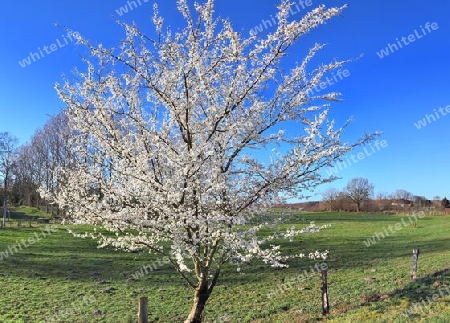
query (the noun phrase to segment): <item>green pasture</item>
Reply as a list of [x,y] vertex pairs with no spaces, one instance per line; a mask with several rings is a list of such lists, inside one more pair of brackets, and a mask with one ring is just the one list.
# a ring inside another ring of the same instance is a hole
[[[331,227],[313,235],[304,235],[282,244],[283,252],[290,253],[330,250],[329,259],[315,261],[303,258],[291,262],[289,269],[274,269],[256,261],[238,271],[233,267],[227,266],[207,306],[206,322],[408,322],[447,322],[450,315],[450,228],[450,217],[427,215],[413,224],[406,215],[383,215],[320,213],[297,213],[284,216],[284,227],[304,227],[314,220],[316,224],[331,224]],[[139,296],[149,296],[149,317],[152,322],[183,322],[191,306],[192,292],[165,261],[147,253],[125,253],[107,249],[98,249],[95,240],[74,238],[63,226],[32,223],[32,227],[27,226],[17,227],[14,223],[0,232],[0,322],[99,322],[124,323],[137,321],[137,300]],[[320,276],[313,266],[325,263],[328,269],[328,283],[331,314],[323,318],[321,310]],[[418,278],[412,282],[410,278],[412,250],[420,247]],[[367,247],[364,241],[378,233],[374,244]],[[88,226],[76,230],[91,230]],[[273,229],[269,228],[261,233],[266,234]]]

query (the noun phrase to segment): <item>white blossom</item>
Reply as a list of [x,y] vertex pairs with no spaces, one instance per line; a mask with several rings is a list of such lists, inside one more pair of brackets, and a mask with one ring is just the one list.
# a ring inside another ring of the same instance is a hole
[[[74,136],[69,143],[77,157],[76,167],[56,170],[54,176],[61,188],[54,194],[41,190],[44,197],[57,203],[69,214],[75,223],[91,224],[109,230],[114,235],[104,235],[97,231],[90,235],[98,239],[101,246],[110,246],[128,251],[145,250],[167,256],[189,285],[199,290],[206,284],[212,291],[223,263],[230,262],[239,266],[256,258],[275,267],[287,267],[288,258],[273,241],[279,238],[293,239],[298,235],[316,233],[323,228],[312,224],[304,228],[294,228],[262,238],[258,235],[263,225],[250,225],[248,220],[262,209],[283,201],[283,197],[301,197],[302,190],[309,190],[331,179],[322,177],[320,170],[339,160],[345,154],[374,136],[370,134],[353,144],[341,143],[341,135],[344,127],[336,129],[333,121],[329,121],[327,100],[335,100],[335,93],[311,97],[307,92],[318,85],[329,72],[342,66],[344,62],[334,61],[310,70],[309,63],[323,46],[315,45],[304,59],[291,70],[281,69],[280,65],[292,45],[314,28],[340,13],[343,8],[318,7],[298,21],[289,21],[290,1],[281,1],[278,28],[261,39],[254,35],[244,38],[228,21],[214,18],[214,1],[194,5],[196,13],[192,16],[186,0],[178,0],[177,5],[186,22],[185,29],[174,31],[163,29],[164,20],[160,17],[156,6],[153,20],[158,37],[150,39],[136,26],[120,22],[126,32],[120,47],[109,49],[91,44],[83,38],[78,41],[89,48],[92,58],[86,61],[86,72],[75,71],[76,78],[56,87],[58,94],[67,107],[66,113]],[[292,122],[298,123],[297,133],[288,132],[284,126]],[[314,252],[309,258],[324,258],[328,253]],[[257,156],[264,153],[271,161],[262,163]],[[282,145],[283,149],[271,150]]]

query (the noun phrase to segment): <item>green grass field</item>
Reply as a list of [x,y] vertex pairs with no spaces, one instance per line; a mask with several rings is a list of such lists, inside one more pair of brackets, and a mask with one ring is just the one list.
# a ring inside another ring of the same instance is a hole
[[[292,242],[283,242],[283,248],[288,254],[329,249],[330,255],[326,262],[329,270],[328,281],[331,314],[324,319],[321,312],[320,276],[310,268],[316,264],[325,262],[300,259],[290,263],[291,268],[279,270],[270,268],[258,262],[242,268],[240,272],[231,267],[227,267],[207,306],[206,322],[342,322],[448,322],[450,315],[450,292],[446,288],[450,283],[450,217],[438,216],[426,216],[414,225],[409,222],[406,216],[320,213],[291,215],[286,226],[294,224],[299,228],[314,220],[318,224],[333,224],[316,235],[301,236]],[[149,315],[152,322],[183,322],[191,306],[192,292],[165,261],[145,253],[123,253],[108,249],[97,249],[95,241],[73,237],[59,224],[56,231],[44,232],[45,224],[35,225],[31,228],[13,226],[0,231],[0,322],[137,322],[137,298],[141,295],[149,296]],[[410,281],[412,251],[416,246],[420,248],[418,280]],[[390,235],[367,248],[364,240],[386,229]],[[409,317],[401,313],[428,297],[429,301],[422,309],[412,310]],[[396,224],[401,223],[401,229],[390,233],[388,227]],[[21,239],[26,240],[27,247],[18,248]],[[151,266],[147,274],[142,270],[145,265]],[[304,279],[304,269],[310,274]],[[134,277],[141,271],[144,277]]]
[[46,212],[38,208],[34,207],[24,206],[25,205],[17,207],[10,208],[10,209],[13,213],[15,212],[19,212],[25,214],[29,216],[42,217],[50,217]]

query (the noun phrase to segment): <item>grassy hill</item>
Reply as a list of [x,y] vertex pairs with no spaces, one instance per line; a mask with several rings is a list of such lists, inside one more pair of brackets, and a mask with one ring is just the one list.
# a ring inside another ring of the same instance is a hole
[[14,207],[10,208],[11,212],[15,213],[19,213],[24,214],[29,216],[38,217],[47,217],[51,216],[44,211],[40,209],[35,207],[25,206],[20,206],[18,207]]

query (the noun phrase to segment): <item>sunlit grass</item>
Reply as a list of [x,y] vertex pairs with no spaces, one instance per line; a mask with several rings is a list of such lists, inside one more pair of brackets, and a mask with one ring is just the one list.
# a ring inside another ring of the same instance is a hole
[[[401,221],[401,216],[321,213],[317,214],[298,214],[290,217],[282,227],[294,225],[299,228],[314,220],[317,224],[331,223],[331,227],[314,235],[306,235],[282,244],[284,252],[295,253],[329,249],[330,255],[326,262],[329,269],[329,289],[331,308],[330,322],[446,322],[445,318],[450,317],[450,296],[442,297],[408,319],[401,314],[413,304],[442,291],[443,286],[450,285],[450,264],[450,217],[428,216],[418,221],[417,227],[406,226],[369,247],[364,244],[365,239]],[[159,266],[137,281],[131,277],[146,264],[157,263],[158,258],[145,253],[123,253],[108,249],[98,249],[94,240],[73,238],[61,225],[57,232],[49,235],[0,261],[0,322],[44,322],[64,310],[66,314],[57,318],[56,322],[136,322],[137,298],[141,295],[149,296],[149,315],[152,322],[182,322],[191,306],[192,292],[167,263]],[[258,262],[245,266],[238,273],[234,267],[226,267],[220,280],[207,306],[206,322],[315,322],[323,320],[321,313],[320,276],[312,273],[308,278],[281,291],[278,287],[297,277],[317,262],[306,259],[298,259],[290,263],[290,268],[281,270],[269,268]],[[0,231],[0,253],[22,239],[28,239],[46,225],[29,228],[10,228]],[[419,266],[419,278],[413,283],[409,277],[414,247],[420,247]],[[84,297],[96,301],[80,302]]]
[[21,206],[17,207],[14,207],[10,208],[11,211],[18,212],[31,216],[38,216],[45,217],[49,216],[45,211],[35,207],[25,206]]

